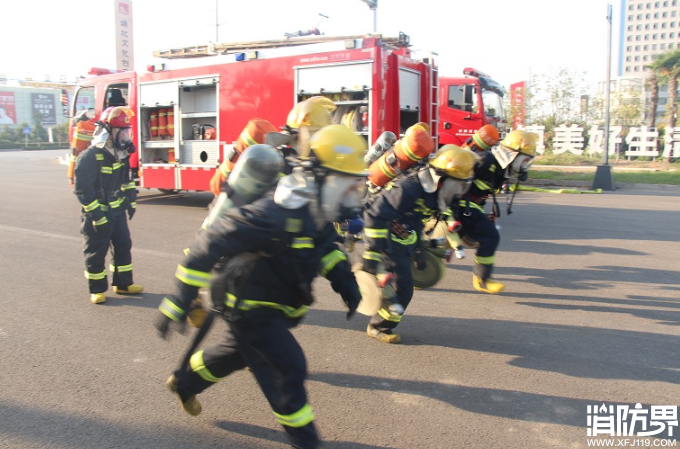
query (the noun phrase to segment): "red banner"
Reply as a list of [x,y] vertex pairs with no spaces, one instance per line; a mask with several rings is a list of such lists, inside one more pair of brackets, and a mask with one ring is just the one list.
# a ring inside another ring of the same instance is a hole
[[0,91],[0,125],[12,124],[16,124],[16,112],[14,92]]
[[511,95],[510,102],[512,126],[513,131],[519,127],[525,127],[526,125],[525,119],[526,109],[526,82],[523,81],[516,83],[510,85]]

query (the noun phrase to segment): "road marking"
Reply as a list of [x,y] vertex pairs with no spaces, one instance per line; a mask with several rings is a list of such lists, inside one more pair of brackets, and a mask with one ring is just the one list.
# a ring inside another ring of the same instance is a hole
[[[81,243],[83,238],[64,235],[29,229],[9,226],[4,225],[0,225],[0,231],[20,233],[26,234],[47,239],[61,239]],[[140,253],[158,257],[178,259],[181,254],[175,253],[170,253],[136,247],[132,248],[134,253]]]

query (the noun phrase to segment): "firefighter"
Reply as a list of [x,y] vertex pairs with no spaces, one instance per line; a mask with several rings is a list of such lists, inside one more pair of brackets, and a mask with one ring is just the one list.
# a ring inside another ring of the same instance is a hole
[[110,247],[112,248],[112,259],[110,267],[113,272],[112,284],[115,294],[135,294],[143,292],[143,287],[133,283],[131,252],[132,245],[127,221],[128,217],[132,219],[136,210],[136,187],[130,176],[128,161],[130,156],[135,150],[132,140],[131,119],[134,115],[133,111],[126,107],[110,107],[104,111],[96,125],[91,146],[82,152],[76,159],[74,192],[82,206],[82,225],[81,232],[84,236],[85,276],[88,280],[91,303],[98,304],[105,302],[108,283],[105,265],[105,258]]
[[[500,212],[495,197],[495,191],[499,189],[508,178],[517,177],[521,180],[527,180],[529,166],[535,156],[537,135],[521,130],[513,130],[500,143],[490,151],[480,152],[482,160],[475,170],[475,178],[465,198],[461,199],[454,209],[454,218],[462,225],[458,233],[466,246],[476,247],[473,272],[473,287],[478,291],[493,294],[497,294],[504,290],[505,285],[491,278],[495,257],[495,252],[500,240],[500,235],[494,223]],[[483,208],[490,196],[493,201],[493,211],[490,218]]]
[[221,163],[210,181],[210,190],[216,196],[218,196],[229,174],[232,170],[239,156],[249,147],[253,145],[265,143],[265,137],[267,133],[278,131],[269,121],[258,118],[253,118],[247,124],[239,136],[232,150],[225,155],[225,160]]
[[380,264],[389,272],[396,275],[396,303],[379,309],[377,314],[370,319],[367,330],[369,336],[386,343],[399,343],[402,337],[392,331],[401,321],[403,313],[412,299],[414,288],[411,266],[412,257],[419,245],[424,222],[434,215],[449,213],[452,206],[468,189],[472,178],[475,164],[479,161],[479,157],[470,150],[451,145],[444,145],[434,159],[403,177],[399,177],[368,202],[363,215],[365,226],[364,232],[365,248],[363,256],[363,270],[372,274],[377,274]]
[[[224,342],[193,353],[185,369],[176,370],[166,384],[177,395],[184,410],[195,417],[203,409],[196,396],[237,370],[249,367],[293,446],[305,449],[319,449],[320,441],[314,423],[314,413],[308,402],[304,382],[307,375],[307,365],[302,349],[289,329],[297,325],[313,301],[311,284],[317,273],[326,277],[348,307],[347,319],[353,314],[362,298],[333,223],[355,215],[360,210],[365,188],[364,154],[366,149],[366,141],[340,125],[331,125],[317,132],[310,140],[311,155],[289,175],[282,177],[265,196],[241,207],[233,207],[198,236],[188,255],[176,269],[177,294],[165,297],[159,308],[161,314],[156,327],[164,338],[171,324],[183,322],[199,288],[212,284],[212,300],[229,327]],[[222,270],[211,278],[211,270],[220,259]],[[284,163],[276,150],[270,148],[278,158],[278,171]],[[238,163],[248,163],[248,151]]]

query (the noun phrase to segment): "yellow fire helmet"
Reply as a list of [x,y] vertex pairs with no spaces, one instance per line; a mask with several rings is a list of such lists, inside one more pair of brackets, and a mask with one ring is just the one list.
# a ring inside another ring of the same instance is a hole
[[525,130],[514,130],[509,133],[506,136],[500,143],[500,145],[517,152],[525,154],[529,156],[534,157],[536,153],[536,144],[538,139],[538,135],[534,133],[523,131]]
[[365,168],[364,156],[367,150],[367,145],[366,140],[355,134],[343,125],[327,125],[311,136],[310,145],[314,157],[318,160],[320,166],[341,173],[358,176],[368,176],[368,172]]
[[320,96],[315,96],[297,103],[290,112],[286,121],[286,125],[290,128],[295,129],[299,129],[304,126],[315,128],[319,129],[332,123],[332,119],[331,114],[337,107],[333,101],[326,97]]
[[450,177],[461,180],[466,180],[473,177],[475,165],[481,161],[481,158],[471,150],[462,148],[452,144],[447,144],[440,148],[435,158],[430,162],[430,166]]

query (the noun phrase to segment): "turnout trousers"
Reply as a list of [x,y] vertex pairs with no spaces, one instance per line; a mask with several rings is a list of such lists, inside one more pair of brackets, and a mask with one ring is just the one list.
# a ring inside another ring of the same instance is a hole
[[249,367],[270,405],[278,422],[282,425],[293,445],[302,449],[318,449],[320,442],[313,420],[314,415],[311,407],[308,403],[304,382],[307,376],[307,363],[302,349],[289,329],[297,325],[299,319],[289,318],[279,310],[267,307],[261,307],[244,312],[235,320],[227,321],[228,327],[225,338],[221,343],[196,352],[191,357],[189,366],[185,372],[176,372],[175,376],[178,380],[178,392],[184,400],[207,389],[235,371]]
[[460,210],[456,217],[463,225],[462,229],[459,233],[465,244],[477,245],[474,263],[473,273],[478,276],[483,280],[490,279],[495,261],[495,253],[500,241],[500,235],[495,226],[484,212],[473,207],[470,207],[468,217]]
[[108,288],[108,282],[105,261],[107,253],[111,249],[112,258],[110,268],[113,274],[111,286],[126,287],[133,284],[131,253],[132,244],[126,216],[124,212],[108,218],[109,222],[106,231],[95,232],[92,221],[83,214],[81,232],[84,237],[85,276],[88,281],[89,293],[105,293]]
[[[411,258],[419,242],[404,245],[391,239],[385,252],[383,261],[386,271],[396,275],[396,300],[406,310],[413,296],[414,290],[414,285],[411,265],[412,263]],[[390,315],[388,310],[383,306],[370,320],[369,324],[373,327],[383,332],[387,330],[396,328],[401,320],[402,315],[396,316]]]

